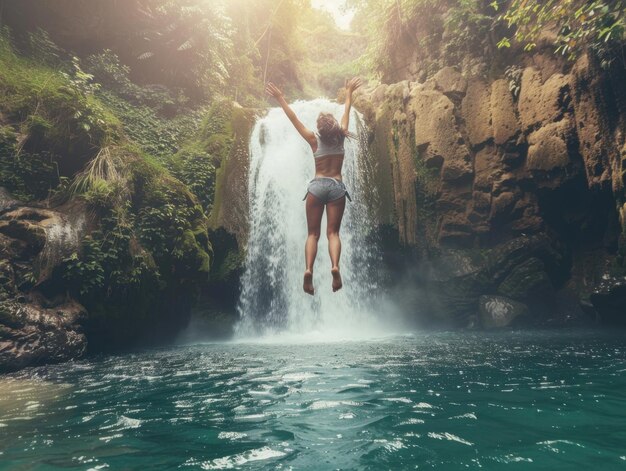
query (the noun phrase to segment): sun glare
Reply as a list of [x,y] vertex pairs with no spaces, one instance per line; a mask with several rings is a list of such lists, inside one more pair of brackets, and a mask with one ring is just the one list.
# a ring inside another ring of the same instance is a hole
[[311,5],[315,8],[329,12],[333,17],[338,27],[345,30],[350,29],[351,22],[354,16],[354,11],[346,8],[345,1],[327,0],[312,0]]

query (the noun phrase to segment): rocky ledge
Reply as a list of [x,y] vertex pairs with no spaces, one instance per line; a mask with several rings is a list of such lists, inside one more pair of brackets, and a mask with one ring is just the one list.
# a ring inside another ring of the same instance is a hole
[[63,293],[44,294],[45,283],[61,260],[77,250],[86,224],[85,213],[80,205],[66,206],[63,212],[39,207],[26,206],[15,200],[5,191],[0,189],[0,307],[0,371],[8,371],[32,365],[63,361],[79,357],[86,351],[86,339],[81,330],[81,323],[85,316],[85,309],[75,300]]

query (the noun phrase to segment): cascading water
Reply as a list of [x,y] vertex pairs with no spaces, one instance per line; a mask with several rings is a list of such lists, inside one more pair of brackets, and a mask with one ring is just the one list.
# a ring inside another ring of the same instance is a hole
[[[302,283],[304,268],[304,245],[307,234],[305,209],[303,200],[307,183],[314,175],[314,162],[309,144],[299,135],[281,109],[275,108],[257,122],[251,137],[250,152],[251,157],[249,178],[250,230],[245,272],[242,281],[242,291],[239,304],[240,322],[236,330],[239,337],[285,333],[309,336],[316,332],[324,338],[369,335],[377,331],[376,318],[373,314],[378,295],[377,282],[373,274],[377,271],[376,250],[366,239],[372,228],[371,218],[365,200],[372,201],[372,195],[364,196],[362,154],[361,139],[346,139],[343,178],[354,202],[347,202],[341,229],[342,251],[340,264],[344,287],[336,293],[332,292],[325,214],[323,218],[314,276],[315,296],[310,296],[303,292]],[[322,112],[330,112],[339,120],[343,112],[343,106],[324,99],[295,103],[292,107],[302,122],[310,129],[315,129],[317,116]],[[358,131],[360,119],[354,110],[350,120],[350,131],[360,137]]]

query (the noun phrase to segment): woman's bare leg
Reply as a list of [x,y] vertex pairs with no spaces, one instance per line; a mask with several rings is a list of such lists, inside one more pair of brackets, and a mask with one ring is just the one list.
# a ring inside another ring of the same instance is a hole
[[346,196],[327,203],[326,207],[327,211],[327,234],[329,246],[329,253],[332,265],[331,273],[333,278],[332,285],[333,291],[335,292],[342,288],[342,281],[339,268],[339,263],[341,252],[341,244],[339,232],[346,202]]
[[306,200],[306,213],[307,219],[308,235],[305,246],[305,256],[306,268],[304,276],[303,288],[305,292],[311,295],[314,295],[313,278],[313,268],[317,252],[318,243],[320,235],[321,220],[324,212],[324,204],[316,197],[309,193]]

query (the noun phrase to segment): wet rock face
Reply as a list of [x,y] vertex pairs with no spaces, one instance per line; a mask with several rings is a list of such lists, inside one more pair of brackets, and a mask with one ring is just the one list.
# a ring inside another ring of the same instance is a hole
[[[395,211],[403,244],[418,245],[420,229],[413,227],[427,224],[421,206],[411,204],[423,186],[435,187],[436,210],[426,215],[435,227],[432,239],[438,247],[448,248],[487,247],[524,234],[532,234],[547,230],[561,232],[563,223],[545,210],[551,199],[558,199],[566,204],[562,212],[577,213],[581,220],[586,218],[590,209],[574,199],[563,198],[569,184],[575,184],[592,199],[595,192],[612,188],[621,192],[623,165],[620,151],[624,146],[625,133],[620,127],[607,104],[607,89],[615,85],[597,78],[603,74],[584,57],[567,73],[558,72],[552,63],[537,61],[522,71],[518,97],[514,96],[508,78],[491,80],[481,76],[464,76],[453,68],[445,67],[424,83],[408,82],[381,86],[372,92],[369,106],[362,106],[368,97],[362,96],[356,105],[375,112],[368,111],[375,147],[380,148],[378,127],[385,128],[392,138],[386,147],[395,147],[390,170],[395,198]],[[386,122],[387,108],[395,118]],[[425,174],[431,180],[427,186],[421,178]],[[383,159],[379,163],[382,168],[390,164]],[[612,90],[615,96],[622,92]]]
[[32,365],[62,361],[82,356],[86,347],[86,340],[80,325],[85,317],[85,310],[80,304],[64,295],[58,295],[50,299],[40,292],[39,288],[51,275],[55,267],[66,257],[78,249],[86,221],[79,209],[70,217],[66,214],[48,209],[23,206],[4,191],[0,192],[0,371],[9,371]]
[[[458,290],[440,285],[441,295],[426,293],[454,325],[461,325],[470,313],[477,314],[479,295],[501,295],[528,305],[533,313],[539,305],[547,320],[558,304],[558,294],[566,285],[585,300],[593,288],[584,272],[590,258],[604,260],[601,274],[594,269],[594,283],[607,273],[618,252],[626,254],[625,219],[622,206],[626,196],[626,90],[623,86],[626,69],[606,73],[587,55],[571,66],[547,56],[527,56],[518,84],[505,77],[488,78],[486,74],[466,75],[451,67],[444,67],[422,83],[409,81],[380,86],[370,94],[361,94],[355,105],[367,110],[373,152],[380,173],[386,168],[392,183],[393,208],[376,213],[392,214],[398,229],[400,244],[415,249],[422,255],[413,263],[433,267],[440,254],[453,250],[484,251],[495,257],[508,242],[536,236],[547,237],[556,248],[563,268],[557,275],[549,263],[524,249],[516,264],[507,268],[505,278],[487,283],[475,274],[459,281]],[[419,270],[421,282],[433,282]]]
[[4,372],[19,369],[27,366],[65,361],[83,356],[87,344],[85,336],[81,331],[80,324],[85,316],[84,308],[73,300],[62,301],[57,305],[47,303],[28,297],[23,297],[16,301],[8,301],[0,302],[0,372]]

